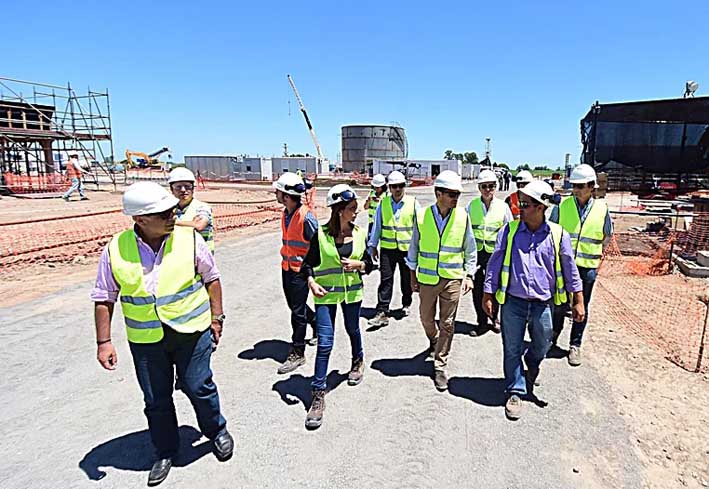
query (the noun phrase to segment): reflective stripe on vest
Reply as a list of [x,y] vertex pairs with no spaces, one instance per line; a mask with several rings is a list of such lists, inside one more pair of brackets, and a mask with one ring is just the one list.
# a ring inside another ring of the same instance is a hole
[[375,191],[371,189],[369,196],[368,223],[372,224],[376,215],[376,210],[383,195],[386,195],[384,191],[381,196],[377,196]]
[[476,246],[478,251],[484,250],[488,253],[492,253],[495,247],[498,233],[504,224],[506,205],[501,199],[493,198],[489,209],[486,214],[484,212],[482,199],[479,197],[472,200],[469,207],[471,225],[476,242]]
[[[320,257],[320,265],[314,269],[314,277],[316,282],[329,292],[321,298],[313,297],[315,304],[336,304],[344,302],[348,304],[362,301],[363,297],[362,279],[359,272],[345,272],[333,237],[326,233],[321,225],[318,230],[318,237]],[[352,253],[348,259],[361,260],[365,252],[367,231],[356,226],[353,231]]]
[[[554,304],[559,305],[567,302],[567,295],[561,265],[559,253],[563,231],[562,227],[552,222],[547,222],[550,228],[555,252],[555,289],[553,295]],[[506,299],[506,293],[509,285],[511,262],[511,255],[514,237],[519,227],[520,221],[513,221],[508,223],[509,229],[506,244],[506,249],[500,276],[500,287],[496,292],[496,299],[499,304],[504,304]]]
[[163,323],[182,333],[192,333],[205,330],[211,326],[211,315],[209,297],[200,276],[196,273],[195,256],[195,247],[196,231],[191,228],[176,227],[164,243],[163,252],[155,295],[150,294],[144,285],[143,268],[134,231],[128,230],[114,236],[109,244],[109,254],[112,273],[120,288],[120,301],[126,324],[128,340],[134,343],[154,343],[163,339]]
[[465,278],[464,261],[464,242],[468,224],[468,216],[465,211],[457,208],[452,209],[443,233],[439,233],[433,213],[432,205],[417,216],[417,222],[419,237],[416,274],[418,282],[427,285],[436,285],[441,278],[452,279],[461,279]]
[[307,254],[309,247],[309,243],[304,236],[304,226],[306,215],[310,210],[306,205],[302,205],[296,209],[291,217],[287,229],[286,226],[286,216],[284,211],[281,217],[282,245],[280,253],[282,258],[281,267],[284,270],[292,270],[299,273],[304,258]]
[[400,211],[398,221],[395,219],[392,202],[392,197],[387,195],[380,201],[382,221],[381,242],[381,247],[388,249],[398,249],[402,251],[407,251],[411,242],[413,231],[415,208],[415,198],[410,196],[405,196],[402,198],[403,206]]
[[572,248],[577,266],[588,268],[598,268],[602,257],[604,234],[603,230],[607,211],[607,203],[594,199],[591,209],[582,225],[575,198],[571,196],[563,200],[559,207],[559,223],[570,235]]
[[[197,215],[197,207],[207,207],[211,216],[213,211],[209,205],[194,198],[193,198],[189,205],[184,210],[180,220],[193,221]],[[198,231],[207,244],[210,250],[214,255],[215,248],[213,218],[212,220],[212,224],[208,224],[204,230]]]

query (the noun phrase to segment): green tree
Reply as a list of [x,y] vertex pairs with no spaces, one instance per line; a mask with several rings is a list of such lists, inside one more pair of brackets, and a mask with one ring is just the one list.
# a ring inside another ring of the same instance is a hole
[[509,165],[503,162],[499,163],[496,163],[496,166],[510,170],[509,169]]
[[465,152],[463,155],[462,162],[465,164],[473,165],[478,163],[478,158],[477,154],[473,151],[469,152]]
[[445,151],[444,155],[444,159],[449,160],[453,160],[454,158],[454,154],[453,150],[449,149]]
[[526,163],[525,163],[518,165],[517,168],[518,171],[524,170],[528,170],[527,171],[531,170],[530,166]]

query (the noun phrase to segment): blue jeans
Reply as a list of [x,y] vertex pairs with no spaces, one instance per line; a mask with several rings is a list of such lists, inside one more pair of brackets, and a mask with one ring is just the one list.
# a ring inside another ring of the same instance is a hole
[[[337,304],[318,304],[315,311],[317,326],[318,341],[315,365],[315,372],[312,384],[314,390],[326,390],[326,381],[329,359],[334,341],[334,327],[337,308]],[[361,302],[348,304],[344,302],[340,304],[344,317],[345,327],[350,339],[353,360],[363,358],[363,350],[359,322]]]
[[78,190],[80,197],[84,198],[84,189],[82,181],[80,178],[73,177],[71,180],[71,186],[69,190],[63,194],[64,199],[70,197],[72,193]]
[[[579,273],[582,281],[584,304],[586,313],[583,321],[579,322],[573,321],[570,337],[570,346],[581,346],[584,331],[588,322],[589,305],[593,288],[597,277],[597,269],[578,267]],[[554,335],[557,339],[563,330],[566,312],[569,310],[570,305],[568,303],[554,308],[553,321]]]
[[[551,346],[552,330],[552,313],[551,302],[533,302],[508,295],[504,304],[501,305],[501,330],[503,343],[504,359],[505,390],[508,395],[515,394],[522,396],[527,395],[527,389],[522,362],[522,355],[528,368],[538,368]],[[525,353],[524,336],[528,327],[531,340],[531,344]]]
[[211,329],[201,333],[187,334],[178,333],[166,326],[164,326],[165,336],[160,342],[145,344],[129,343],[139,384],[143,392],[145,405],[144,412],[147,418],[151,437],[159,458],[167,458],[175,456],[179,447],[178,425],[172,395],[176,369],[184,391],[194,407],[200,431],[209,439],[213,439],[226,431],[226,421],[221,414],[217,387],[213,381],[210,360],[212,352]]

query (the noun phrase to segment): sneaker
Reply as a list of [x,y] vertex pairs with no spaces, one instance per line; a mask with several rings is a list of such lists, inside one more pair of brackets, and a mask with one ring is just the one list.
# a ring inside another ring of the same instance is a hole
[[353,386],[357,385],[361,383],[363,379],[363,375],[364,367],[363,358],[359,358],[352,361],[351,371],[348,374],[348,385]]
[[568,364],[571,366],[580,366],[582,362],[581,357],[580,346],[571,346],[568,355]]
[[512,394],[507,401],[505,405],[505,413],[506,417],[510,420],[517,420],[521,417],[522,403],[521,399],[518,395]]
[[310,408],[306,416],[305,425],[306,429],[313,430],[318,428],[321,426],[325,407],[325,390],[312,390],[312,400]]
[[295,370],[306,363],[306,360],[303,352],[301,352],[293,348],[290,351],[286,360],[278,369],[278,374],[284,374],[289,373]]
[[444,371],[436,370],[434,377],[434,384],[437,390],[442,392],[448,389],[448,379],[446,374]]
[[389,322],[389,319],[384,311],[379,311],[374,317],[367,322],[369,326],[377,327],[381,327],[388,326]]

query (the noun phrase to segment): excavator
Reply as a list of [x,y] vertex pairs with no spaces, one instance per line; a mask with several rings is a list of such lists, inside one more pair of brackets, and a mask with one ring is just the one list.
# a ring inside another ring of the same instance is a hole
[[[148,167],[157,168],[161,167],[162,163],[158,159],[162,154],[170,152],[169,147],[164,147],[152,153],[148,154],[143,152],[133,151],[127,149],[125,153],[126,157],[125,164],[127,168],[138,167],[144,168]],[[135,160],[132,158],[135,157]]]

